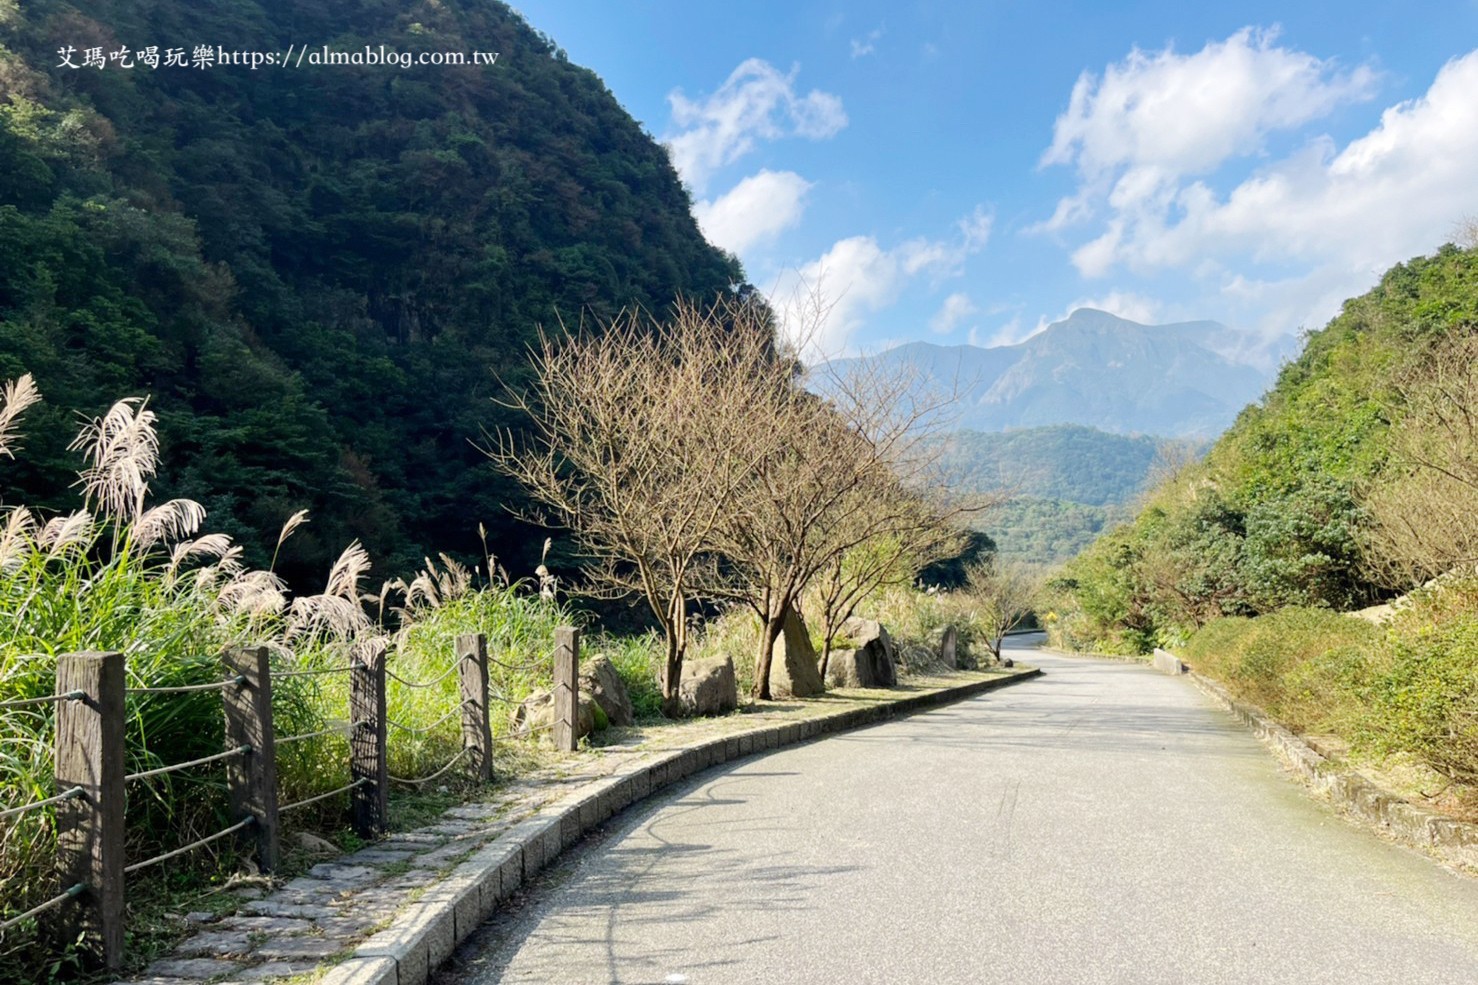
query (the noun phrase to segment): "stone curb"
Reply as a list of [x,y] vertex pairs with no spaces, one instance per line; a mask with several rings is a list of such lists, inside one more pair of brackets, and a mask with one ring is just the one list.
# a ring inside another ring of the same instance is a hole
[[1189,678],[1203,691],[1243,722],[1310,786],[1343,811],[1384,832],[1400,844],[1419,849],[1457,867],[1478,873],[1478,824],[1461,821],[1411,803],[1353,771],[1338,767],[1286,728],[1270,718],[1261,708],[1233,698],[1220,684],[1192,671]]
[[827,734],[851,730],[938,705],[946,704],[1039,676],[1042,671],[1033,669],[801,721],[759,727],[705,740],[684,748],[672,750],[581,787],[520,822],[471,856],[396,917],[394,926],[363,941],[349,957],[325,972],[320,985],[423,985],[434,970],[517,889],[588,832],[627,807],[695,773],[757,753],[800,743]]

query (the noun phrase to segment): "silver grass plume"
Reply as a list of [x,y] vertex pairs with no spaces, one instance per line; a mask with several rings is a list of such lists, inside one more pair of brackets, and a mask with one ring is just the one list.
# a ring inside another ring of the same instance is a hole
[[144,511],[132,526],[132,536],[135,543],[141,547],[147,547],[164,540],[173,540],[189,536],[198,530],[206,515],[205,508],[197,502],[189,499],[174,499]]
[[24,506],[17,506],[7,512],[3,526],[0,530],[0,571],[9,570],[21,563],[24,556],[32,550],[31,541],[36,532],[36,520]]
[[118,402],[102,417],[88,422],[69,446],[70,450],[81,450],[90,465],[79,474],[88,503],[96,502],[106,516],[129,523],[140,516],[150,480],[157,470],[159,446],[155,429],[156,415],[146,407],[147,399],[127,398]]
[[18,378],[7,382],[0,392],[0,453],[10,458],[14,457],[11,446],[14,436],[17,419],[29,407],[40,401],[41,395],[30,374],[24,374]]
[[56,557],[69,547],[90,542],[95,529],[94,518],[85,508],[63,516],[55,517],[48,521],[41,531],[37,539],[40,546],[49,548],[49,556]]

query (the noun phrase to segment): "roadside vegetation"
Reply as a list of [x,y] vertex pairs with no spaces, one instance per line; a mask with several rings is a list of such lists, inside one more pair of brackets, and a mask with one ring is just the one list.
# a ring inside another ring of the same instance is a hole
[[1155,488],[1134,520],[1105,534],[1053,578],[1043,607],[1054,644],[1070,648],[1118,654],[1147,653],[1154,645],[1183,649],[1190,663],[1299,730],[1333,735],[1357,757],[1415,771],[1455,810],[1478,815],[1478,569],[1478,249],[1448,246],[1391,269],[1372,292],[1350,301],[1327,327],[1309,335],[1303,355],[1284,368],[1269,395],[1246,410],[1201,461],[1184,466]]
[[[286,804],[330,791],[347,783],[348,677],[339,673],[290,675],[342,667],[355,647],[381,647],[397,676],[416,683],[442,676],[452,662],[451,643],[458,633],[485,632],[495,657],[492,687],[516,701],[549,682],[547,662],[527,659],[546,650],[554,627],[574,617],[562,604],[507,579],[490,556],[475,570],[444,557],[408,581],[390,581],[376,595],[365,592],[370,558],[356,542],[341,552],[320,594],[294,596],[271,568],[249,569],[229,536],[205,532],[206,511],[188,499],[151,503],[147,492],[159,458],[155,417],[143,400],[124,400],[84,427],[72,446],[82,461],[77,508],[54,516],[6,503],[0,521],[0,702],[52,695],[58,654],[110,649],[125,653],[129,689],[175,688],[221,681],[220,653],[231,646],[267,646],[274,666],[276,730],[280,735],[326,734],[278,747],[280,798]],[[228,808],[219,769],[207,766],[140,780],[129,789],[127,853],[137,860],[225,827]],[[218,753],[225,744],[220,696],[210,693],[134,693],[127,704],[127,770],[130,774]],[[441,719],[457,700],[455,676],[432,688],[389,687],[389,716],[416,732],[391,745],[391,773],[412,778],[430,773],[460,749],[460,723]],[[52,797],[52,705],[0,710],[0,811]],[[4,914],[18,913],[54,893],[52,811],[19,813],[0,822],[0,883],[5,886]],[[230,849],[199,852],[172,865],[170,874],[134,882],[129,896],[142,906],[158,893],[231,872],[235,859]],[[0,949],[0,966],[34,976],[44,958],[55,975],[68,972],[67,959],[37,946],[35,924],[7,931]],[[41,398],[28,376],[6,384],[0,402],[0,468],[20,452],[20,416]],[[314,804],[293,817],[293,826],[342,838],[344,795]],[[301,513],[286,519],[276,549],[309,519]],[[510,731],[506,714],[492,717],[496,735]],[[498,750],[519,757],[520,745],[504,743]]]
[[[933,673],[943,627],[955,625],[962,646],[998,647],[1001,618],[983,574],[962,591],[925,593],[913,586],[919,570],[960,553],[970,541],[955,521],[983,504],[932,499],[919,491],[930,464],[917,450],[937,408],[907,401],[907,382],[857,375],[824,402],[802,388],[794,359],[776,349],[766,308],[743,301],[703,310],[679,303],[670,322],[631,319],[597,334],[549,339],[535,357],[536,390],[518,405],[535,420],[532,437],[503,434],[493,456],[573,533],[586,566],[514,582],[486,546],[478,564],[438,555],[412,577],[371,583],[372,559],[357,541],[342,550],[317,594],[295,594],[275,569],[277,556],[312,520],[304,511],[286,517],[262,568],[247,564],[240,544],[209,528],[205,508],[188,498],[155,502],[149,491],[160,461],[158,422],[146,399],[126,398],[84,426],[71,447],[78,466],[77,503],[58,513],[7,501],[0,511],[0,703],[52,695],[58,654],[113,649],[126,656],[129,774],[218,754],[225,744],[219,692],[143,693],[222,681],[221,652],[235,646],[266,646],[273,666],[275,730],[279,737],[278,775],[283,804],[328,795],[291,815],[290,828],[353,846],[345,825],[349,707],[347,663],[367,651],[386,656],[391,777],[435,777],[462,749],[452,642],[464,632],[488,636],[495,739],[513,734],[512,707],[550,683],[550,645],[557,625],[585,624],[584,653],[607,655],[623,679],[639,720],[651,724],[673,714],[685,656],[729,657],[752,699],[769,699],[769,656],[783,620],[804,613],[818,651],[828,652],[852,615],[881,619],[893,630],[903,662],[916,673]],[[128,787],[127,856],[142,859],[227,827],[230,815],[219,763],[139,780]],[[0,811],[53,797],[53,705],[0,709]],[[1,918],[54,895],[55,816],[50,808],[0,818]],[[232,878],[241,860],[224,840],[130,882],[130,906],[135,919]],[[0,967],[27,980],[75,974],[76,955],[43,946],[34,920],[9,931],[0,945]],[[0,392],[0,469],[25,456],[23,418],[42,401],[30,376],[21,376]],[[605,632],[569,599],[634,596],[647,605],[656,630],[622,636]],[[405,818],[457,798],[466,783],[453,773],[391,806]],[[527,737],[494,745],[504,777],[547,759]],[[132,918],[134,961],[173,932]]]

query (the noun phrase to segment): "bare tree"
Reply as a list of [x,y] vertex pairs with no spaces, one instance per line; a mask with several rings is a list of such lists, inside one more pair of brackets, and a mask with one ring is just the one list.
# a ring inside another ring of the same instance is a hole
[[973,565],[968,570],[968,593],[987,629],[987,645],[996,661],[1000,659],[1002,643],[1007,633],[1018,626],[1030,614],[1040,587],[1040,579],[1034,570],[1020,562],[1005,560],[997,556],[985,562]]
[[1478,564],[1478,337],[1463,333],[1448,339],[1404,375],[1397,387],[1406,411],[1392,433],[1391,469],[1362,498],[1373,520],[1366,555],[1377,576],[1394,588],[1410,588],[1462,565]]
[[[754,696],[769,699],[772,652],[786,619],[811,581],[861,544],[910,531],[920,521],[916,499],[879,492],[892,489],[928,487],[941,445],[936,436],[948,425],[956,394],[931,390],[912,369],[896,370],[874,360],[858,360],[830,373],[816,388],[825,398],[778,377],[766,391],[768,400],[753,407],[755,427],[785,439],[759,458],[728,522],[720,525],[720,548],[735,576],[723,590],[756,613],[762,623],[755,666]],[[938,512],[941,522],[982,507],[983,503],[959,501]]]
[[868,516],[869,511],[882,511],[890,517],[877,526],[886,528],[865,541],[832,558],[814,580],[807,605],[819,614],[823,642],[819,670],[824,680],[837,634],[863,601],[884,587],[910,583],[921,567],[957,555],[967,542],[963,531],[941,515],[946,512],[918,493],[903,488],[896,480],[875,491],[859,490],[855,512],[842,518],[840,522],[873,525]]
[[740,492],[751,482],[755,464],[770,457],[780,438],[772,431],[758,429],[748,408],[768,402],[778,373],[767,311],[752,301],[726,301],[705,309],[682,301],[662,324],[640,314],[628,314],[592,335],[545,337],[533,355],[535,377],[531,392],[515,396],[510,403],[530,415],[531,440],[503,432],[488,451],[497,466],[523,483],[559,524],[570,528],[591,564],[587,573],[592,594],[611,597],[636,595],[645,600],[663,631],[667,648],[661,687],[667,700],[675,698],[688,641],[688,615],[695,601],[718,586],[716,540],[720,527],[730,525]]

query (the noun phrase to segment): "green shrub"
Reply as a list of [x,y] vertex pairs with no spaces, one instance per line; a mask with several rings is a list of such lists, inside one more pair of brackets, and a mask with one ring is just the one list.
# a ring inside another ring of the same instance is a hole
[[1462,784],[1478,784],[1478,612],[1470,612],[1464,617],[1413,635],[1393,637],[1389,642],[1389,664],[1371,686],[1371,713],[1366,734],[1381,751],[1411,751],[1436,771]]
[[663,638],[659,633],[649,633],[641,636],[627,637],[599,636],[591,644],[592,652],[601,653],[608,657],[625,685],[637,722],[661,719],[662,696],[659,681],[660,669],[665,659]]
[[1371,653],[1378,647],[1380,634],[1370,623],[1323,609],[1288,608],[1256,618],[1232,617],[1214,620],[1192,637],[1186,649],[1186,658],[1193,668],[1225,683],[1236,695],[1260,706],[1293,728],[1308,731],[1331,730],[1361,717],[1362,689]]

